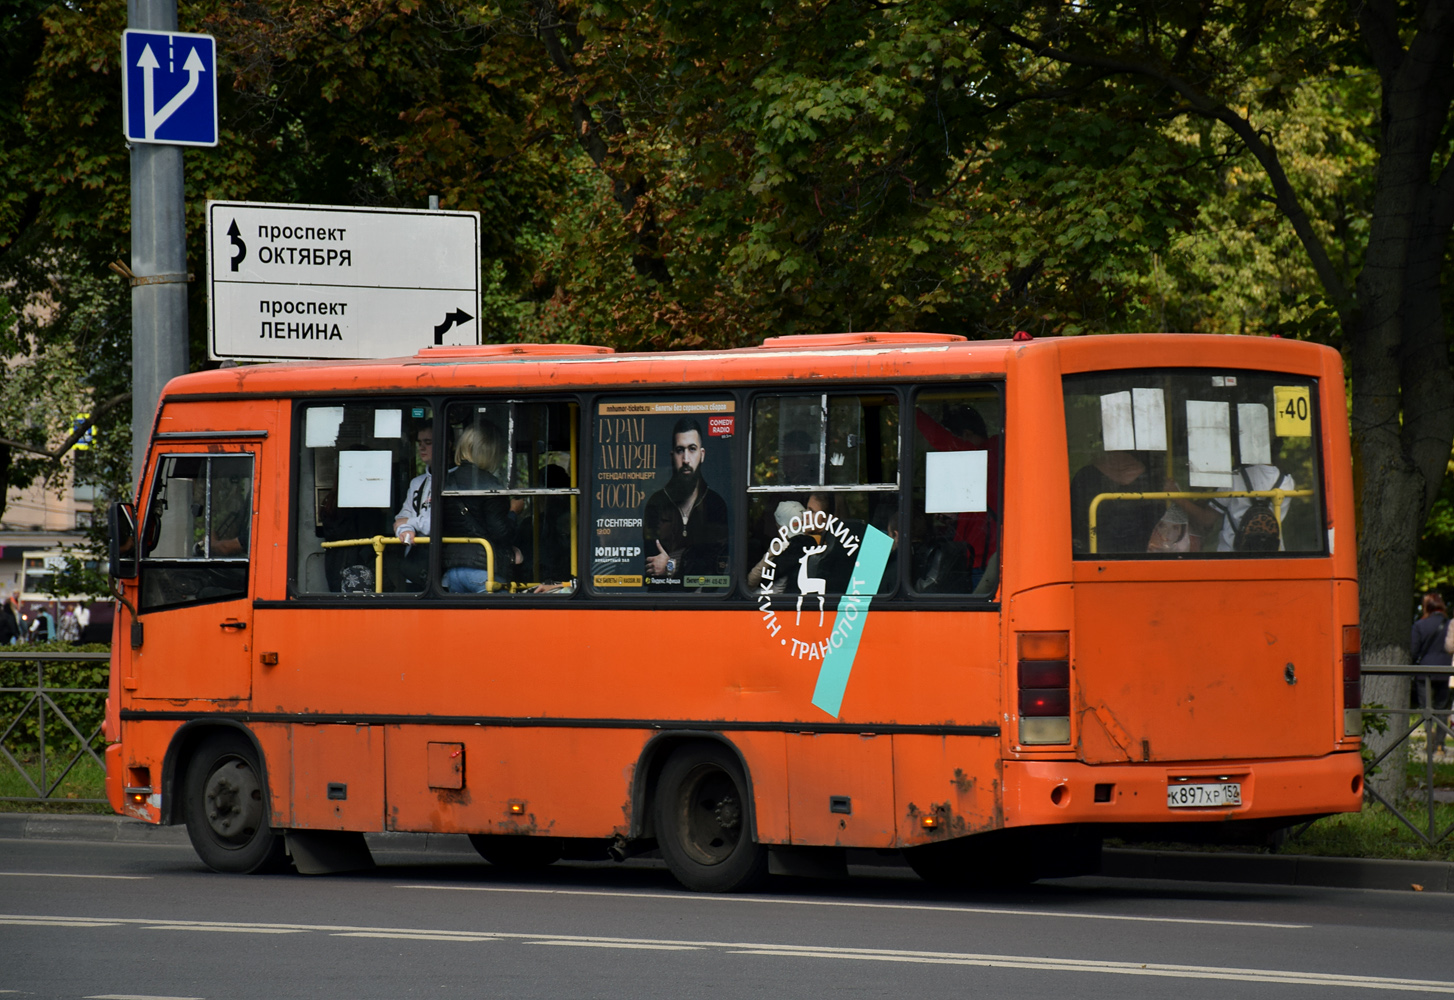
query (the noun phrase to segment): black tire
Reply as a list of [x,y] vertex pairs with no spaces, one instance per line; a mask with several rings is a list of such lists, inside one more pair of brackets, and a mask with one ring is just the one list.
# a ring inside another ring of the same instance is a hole
[[564,843],[558,838],[511,835],[470,834],[468,839],[478,853],[491,865],[507,871],[521,872],[542,869],[560,860],[564,852]]
[[659,778],[655,796],[655,825],[659,849],[672,874],[689,890],[711,892],[747,891],[759,884],[767,874],[767,848],[754,842],[750,821],[748,784],[736,756],[725,747],[702,745],[682,749],[669,758]]
[[191,757],[185,776],[183,805],[185,822],[191,842],[201,860],[216,872],[245,874],[285,870],[288,864],[283,835],[270,827],[268,803],[257,752],[245,736],[237,732],[217,732],[206,737]]

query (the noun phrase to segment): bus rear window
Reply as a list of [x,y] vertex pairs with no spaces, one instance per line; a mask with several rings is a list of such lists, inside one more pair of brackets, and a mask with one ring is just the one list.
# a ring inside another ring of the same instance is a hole
[[1249,371],[1163,370],[1072,375],[1064,378],[1074,553],[1077,558],[1260,557],[1323,553],[1316,380],[1309,378]]

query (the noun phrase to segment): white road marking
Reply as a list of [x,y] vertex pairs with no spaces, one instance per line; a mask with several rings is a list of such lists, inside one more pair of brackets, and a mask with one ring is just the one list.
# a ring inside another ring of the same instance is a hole
[[679,893],[659,893],[474,886],[427,885],[395,885],[400,889],[539,894],[651,899],[665,899],[688,902],[771,904],[954,913],[1155,923],[1205,925],[1281,929],[1310,929],[1312,925],[1289,923],[1088,913],[1073,911],[1038,910],[922,904],[909,904],[800,899],[796,898],[708,895],[685,892]]
[[1010,968],[1053,971],[1094,972],[1133,975],[1361,988],[1454,994],[1454,984],[1392,977],[1370,977],[1277,970],[1227,968],[1150,963],[1136,963],[1009,956],[822,947],[770,946],[738,950],[732,953],[771,956],[847,959]]
[[153,877],[146,876],[104,875],[57,873],[29,872],[0,872],[0,877],[34,877],[57,878],[103,879],[114,880],[148,880]]
[[167,923],[165,924],[154,924],[141,928],[145,930],[176,930],[212,932],[273,934],[292,934],[305,932],[303,928],[280,927],[271,927],[255,925],[237,925],[201,926]]
[[681,944],[625,943],[606,941],[555,939],[557,940],[540,940],[524,942],[535,945],[604,948],[671,951],[702,950],[701,946]]
[[178,997],[143,995],[106,994],[108,995],[95,995],[84,999],[87,1000],[205,1000],[205,998],[187,997]]
[[330,936],[337,937],[362,938],[380,938],[410,940],[457,941],[464,942],[487,942],[499,939],[492,935],[479,935],[464,933],[408,931],[394,932],[372,931],[334,933]]
[[[341,936],[391,936],[424,940],[446,940],[497,939],[529,944],[546,944],[643,950],[712,950],[752,956],[988,967],[1049,972],[1081,972],[1169,978],[1353,988],[1454,995],[1454,983],[1404,978],[1334,974],[1286,970],[1066,959],[1049,957],[821,946],[735,941],[650,939],[512,932],[477,932],[430,929],[267,923],[233,923],[105,918],[108,925],[131,925],[139,928],[256,931],[275,933],[314,931]],[[88,918],[57,918],[0,914],[1,921],[45,921],[47,926],[89,926]],[[201,1000],[197,998],[138,997],[125,1000]],[[87,1000],[123,1000],[115,996]]]
[[37,926],[46,926],[50,927],[69,926],[92,928],[118,926],[113,922],[103,921],[59,920],[36,917],[38,918],[0,918],[0,925]]

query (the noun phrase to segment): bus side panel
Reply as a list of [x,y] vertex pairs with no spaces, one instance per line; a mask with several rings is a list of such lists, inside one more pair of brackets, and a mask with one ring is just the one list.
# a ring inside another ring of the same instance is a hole
[[293,785],[291,726],[279,723],[259,723],[250,726],[264,757],[263,764],[269,785],[270,823],[274,828],[287,828],[293,825],[292,819]]
[[1058,352],[1028,350],[1022,346],[1007,358],[1004,510],[1001,594],[1009,595],[1072,579],[1069,478],[1064,458],[1067,442]]
[[755,829],[758,842],[766,844],[787,844],[791,842],[789,793],[786,742],[787,734],[779,732],[756,732],[746,731],[727,734],[737,748],[747,768],[749,782],[752,788]]
[[866,848],[886,848],[894,845],[893,742],[889,735],[798,733],[786,736],[792,843],[796,845],[847,846]]
[[[893,740],[894,797],[897,809],[894,847],[908,847],[999,828],[1004,825],[1001,804],[1002,793],[1001,762],[995,741],[976,737],[930,736],[895,734]],[[925,826],[926,817],[933,825]]]
[[303,829],[345,830],[371,832],[382,831],[384,814],[384,740],[382,727],[361,725],[321,725],[295,724],[291,727],[292,761],[292,827]]
[[[384,727],[387,749],[387,830],[453,833],[522,834],[599,838],[630,833],[631,777],[649,734],[639,730],[393,725]],[[446,764],[456,759],[461,765],[457,776]]]

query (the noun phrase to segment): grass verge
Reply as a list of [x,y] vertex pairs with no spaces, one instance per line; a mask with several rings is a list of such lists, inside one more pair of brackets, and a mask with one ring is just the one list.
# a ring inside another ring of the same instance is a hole
[[[28,813],[75,814],[112,814],[107,803],[88,803],[72,801],[78,799],[105,798],[104,769],[88,756],[77,762],[47,800],[35,802],[0,801],[0,811]],[[37,792],[10,761],[0,758],[0,798],[34,796]],[[34,757],[20,757],[20,762],[25,773],[37,785],[41,784],[39,760]],[[54,782],[56,774],[69,762],[68,758],[47,760],[47,781]]]

